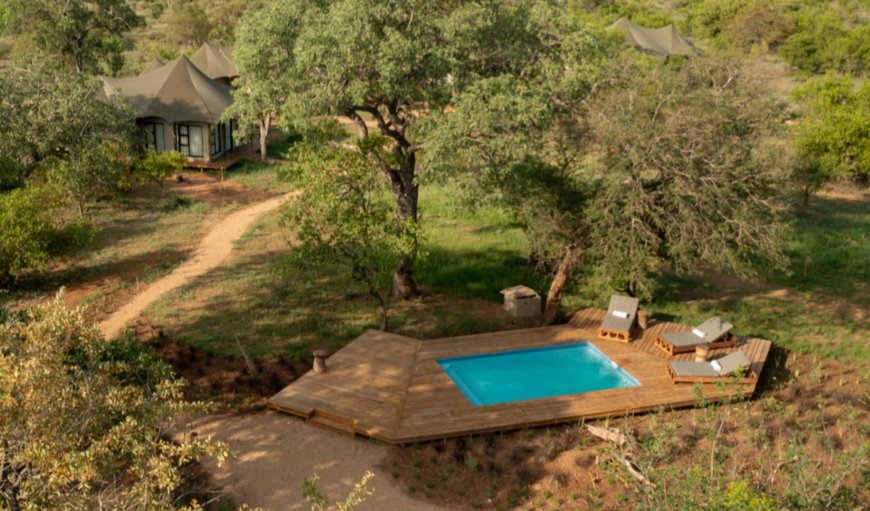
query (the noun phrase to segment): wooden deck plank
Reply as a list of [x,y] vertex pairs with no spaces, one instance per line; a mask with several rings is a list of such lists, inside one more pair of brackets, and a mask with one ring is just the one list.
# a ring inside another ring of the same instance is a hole
[[[598,340],[596,330],[606,311],[599,309],[585,309],[577,313],[567,325],[506,331],[425,341],[376,331],[367,332],[328,358],[328,371],[323,374],[308,373],[270,399],[272,407],[307,418],[322,416],[320,423],[335,423],[361,434],[392,443],[402,443],[595,418],[640,413],[653,410],[692,406],[698,403],[694,384],[674,384],[667,371],[668,357],[654,343],[656,336],[664,332],[686,330],[688,326],[667,322],[653,322],[632,343]],[[440,366],[439,359],[501,351],[579,342],[589,341],[637,379],[641,386],[486,406],[473,406]],[[747,339],[736,347],[711,350],[711,357],[719,357],[741,348],[750,360],[752,373],[760,374],[772,343],[759,339]],[[748,397],[755,389],[755,383],[722,387],[709,384],[701,385],[702,392],[709,401],[722,400],[742,393]],[[692,352],[675,356],[673,360],[693,360]]]

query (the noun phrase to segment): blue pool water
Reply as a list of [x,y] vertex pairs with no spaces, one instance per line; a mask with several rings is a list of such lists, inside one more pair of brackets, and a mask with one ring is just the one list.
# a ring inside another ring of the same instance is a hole
[[619,388],[638,386],[638,381],[588,341],[548,347],[508,351],[444,359],[437,361],[473,405],[479,406]]

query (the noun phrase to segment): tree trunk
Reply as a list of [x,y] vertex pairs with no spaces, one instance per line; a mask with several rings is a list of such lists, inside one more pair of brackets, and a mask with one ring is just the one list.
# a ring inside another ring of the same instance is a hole
[[[415,159],[413,154],[407,158],[402,169],[391,174],[392,189],[396,203],[395,220],[401,225],[411,223],[416,226],[418,219],[418,204],[419,188],[414,179],[415,169]],[[400,262],[394,273],[393,280],[393,291],[396,298],[407,299],[417,296],[417,289],[414,277],[414,266],[417,256],[417,242],[415,233],[415,238],[409,251],[401,256]]]
[[549,325],[554,322],[558,314],[565,287],[577,264],[581,255],[581,249],[576,245],[572,244],[567,247],[565,252],[550,286],[547,296],[544,314],[542,320],[542,325]]
[[20,506],[17,497],[14,493],[11,492],[7,493],[2,493],[3,500],[6,504],[10,511],[20,511]]
[[270,127],[270,120],[267,116],[267,118],[261,118],[258,124],[260,136],[259,138],[260,152],[260,156],[261,162],[267,162],[267,140]]

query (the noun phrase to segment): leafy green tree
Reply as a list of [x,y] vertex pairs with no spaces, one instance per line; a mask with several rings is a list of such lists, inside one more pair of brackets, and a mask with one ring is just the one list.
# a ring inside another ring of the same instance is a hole
[[96,98],[97,83],[83,76],[41,68],[32,70],[14,69],[0,70],[0,90],[4,99],[0,104],[0,116],[4,121],[8,130],[4,137],[0,137],[0,183],[6,188],[20,186],[27,180],[46,180],[56,184],[84,209],[85,201],[106,193],[118,185],[123,166],[129,163],[129,156],[133,143],[133,114],[121,103]]
[[16,38],[16,56],[23,60],[39,60],[47,58],[79,72],[96,72],[113,74],[123,66],[123,33],[141,24],[141,19],[125,0],[101,0],[97,1],[77,0],[8,0],[9,12],[7,28]]
[[[396,205],[395,216],[397,223],[417,222],[419,187],[416,159],[420,147],[414,128],[423,110],[443,106],[449,89],[446,79],[449,68],[443,49],[444,41],[439,25],[445,16],[439,3],[420,0],[405,1],[339,0],[308,11],[294,49],[297,71],[290,86],[298,93],[289,96],[283,112],[292,120],[301,125],[324,116],[345,116],[355,122],[363,139],[371,132],[363,116],[373,119],[374,127],[371,131],[390,141],[386,156],[378,161],[382,173],[389,181]],[[409,297],[417,292],[412,272],[418,249],[413,245],[394,272],[394,290],[398,296]]]
[[779,49],[779,54],[795,68],[808,73],[823,74],[829,71],[839,71],[845,73],[861,74],[870,67],[870,25],[860,22],[848,27],[838,12],[828,6],[805,9],[796,16],[797,27],[794,33],[788,37]]
[[544,321],[548,323],[555,319],[566,286],[585,253],[589,224],[585,209],[592,194],[586,161],[589,145],[585,101],[599,78],[605,47],[591,31],[554,6],[538,3],[498,32],[515,31],[505,39],[531,41],[517,48],[530,52],[523,60],[515,56],[509,60],[520,69],[508,68],[498,76],[480,78],[457,94],[449,111],[433,115],[426,125],[427,141],[424,163],[438,174],[455,175],[470,182],[468,188],[473,195],[497,195],[511,207],[529,238],[532,252],[542,269],[553,276],[546,302]]
[[555,320],[565,287],[578,270],[608,275],[609,285],[636,294],[650,294],[652,279],[663,263],[686,273],[711,266],[746,274],[760,258],[780,261],[780,176],[777,162],[762,157],[764,144],[777,122],[777,105],[729,69],[699,58],[677,67],[651,66],[647,69],[622,58],[594,84],[557,75],[541,81],[530,68],[526,77],[483,81],[463,92],[432,135],[426,157],[465,171],[473,180],[494,183],[473,188],[498,191],[524,226],[533,253],[553,277],[547,297],[544,322]]
[[170,8],[165,12],[163,18],[166,24],[167,35],[172,42],[178,46],[189,48],[196,48],[208,41],[210,33],[214,28],[208,15],[208,11],[199,0],[177,0],[171,4]]
[[793,98],[803,106],[805,117],[799,121],[796,145],[801,159],[796,170],[798,183],[802,187],[805,203],[811,194],[828,182],[839,179],[852,179],[865,184],[870,180],[870,80],[855,81],[850,77],[830,74],[824,77],[811,80],[793,90]]
[[[291,224],[298,227],[298,237],[302,243],[299,259],[304,262],[333,260],[349,266],[353,279],[365,285],[368,293],[377,303],[380,309],[380,329],[387,330],[387,302],[383,290],[389,283],[391,274],[403,251],[402,245],[416,242],[415,224],[409,221],[405,224],[392,223],[390,203],[372,150],[363,146],[357,152],[334,147],[316,149],[303,144],[294,150],[294,161],[298,169],[297,181],[302,192],[292,203],[289,216]],[[366,143],[382,143],[376,139],[366,139]]]
[[258,130],[261,161],[267,161],[267,139],[270,129],[287,97],[287,82],[291,80],[295,61],[293,51],[301,20],[306,10],[307,3],[294,0],[278,0],[261,8],[248,10],[237,29],[234,59],[240,74],[233,91],[234,102],[224,113],[224,119],[235,119],[239,128],[236,134],[242,141],[254,138],[254,129]]
[[180,507],[177,491],[183,483],[185,466],[204,457],[216,457],[220,463],[227,456],[224,445],[190,435],[184,425],[185,417],[207,410],[204,403],[184,401],[181,382],[137,340],[105,340],[98,329],[86,323],[81,310],[65,309],[60,295],[53,301],[34,307],[0,325],[0,498],[9,510],[62,509],[169,509]]
[[[419,190],[418,157],[427,147],[426,134],[420,128],[421,122],[429,116],[449,109],[457,94],[481,79],[503,75],[523,76],[531,66],[542,76],[583,77],[587,70],[584,53],[562,61],[545,58],[551,52],[567,57],[568,51],[559,50],[560,30],[578,26],[567,22],[573,18],[562,6],[540,0],[513,0],[508,2],[442,3],[419,0],[408,1],[340,0],[318,9],[309,9],[295,47],[296,71],[283,113],[292,121],[301,122],[326,116],[345,116],[355,124],[362,139],[376,134],[389,141],[377,162],[388,181],[394,197],[396,221],[401,224],[417,223]],[[415,294],[413,267],[417,252],[417,244],[410,246],[395,272],[393,289],[398,296],[407,297]],[[552,67],[538,65],[539,60],[546,60]],[[566,66],[581,63],[576,69]],[[573,49],[588,50],[587,46]]]

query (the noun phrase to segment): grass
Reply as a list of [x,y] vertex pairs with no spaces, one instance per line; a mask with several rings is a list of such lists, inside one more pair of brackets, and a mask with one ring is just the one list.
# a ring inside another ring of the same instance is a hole
[[138,285],[152,281],[168,272],[187,258],[193,248],[192,241],[200,236],[205,219],[219,210],[209,203],[187,199],[154,185],[147,185],[134,193],[116,200],[98,203],[89,211],[89,216],[98,234],[94,244],[56,263],[44,271],[26,276],[15,291],[4,295],[5,304],[12,306],[38,300],[64,285],[77,302],[91,306],[93,315],[98,316],[114,305],[114,296],[134,290]]
[[[736,324],[738,333],[770,339],[780,346],[799,351],[819,353],[827,357],[870,360],[870,330],[865,319],[870,303],[870,203],[830,198],[815,198],[811,208],[796,218],[793,231],[788,243],[789,271],[752,283],[729,278],[729,290],[704,280],[666,276],[661,294],[644,306],[654,317],[691,324],[699,323],[712,314],[721,314]],[[422,190],[421,203],[428,257],[421,266],[421,282],[454,296],[499,300],[498,290],[521,282],[544,293],[547,281],[534,272],[527,261],[528,246],[521,230],[503,210],[489,206],[469,214],[454,198],[459,193],[449,187],[428,186]],[[588,291],[575,288],[567,293],[564,302],[569,310],[587,306],[602,306],[606,299]],[[805,259],[809,261],[806,273],[802,271]]]
[[279,164],[248,160],[244,160],[227,171],[224,178],[236,181],[249,189],[277,193],[284,193],[290,191],[293,187],[291,183],[279,179],[278,174],[276,170]]
[[[376,327],[375,306],[343,268],[318,262],[303,268],[290,262],[292,232],[280,224],[280,212],[259,221],[237,244],[237,252],[227,265],[162,299],[148,314],[180,340],[219,355],[239,356],[239,341],[253,357],[289,356],[305,359],[313,345],[336,349],[366,329]],[[692,324],[718,313],[737,324],[737,333],[771,339],[780,347],[842,359],[870,360],[865,300],[859,290],[867,285],[869,212],[867,204],[827,199],[798,221],[789,248],[793,268],[810,252],[817,267],[805,277],[794,272],[751,283],[729,280],[729,286],[671,276],[664,281],[661,295],[644,307],[656,318]],[[448,336],[495,330],[506,325],[499,310],[500,289],[522,282],[544,293],[547,283],[528,262],[528,248],[525,237],[506,211],[489,205],[470,212],[457,199],[459,193],[449,185],[429,185],[421,188],[421,218],[425,229],[424,258],[418,269],[419,282],[435,294],[412,302],[391,304],[390,323],[391,331],[424,337]],[[233,179],[251,179],[245,186],[276,186],[275,167],[249,163]],[[565,296],[568,308],[603,305],[576,288]],[[836,281],[851,281],[850,290],[838,297]],[[835,262],[840,256],[849,260],[839,265]]]
[[[274,212],[259,220],[237,243],[231,260],[220,268],[163,297],[146,311],[147,316],[169,333],[171,338],[219,356],[242,357],[240,345],[249,357],[260,359],[280,356],[298,360],[308,359],[313,347],[325,347],[333,352],[366,330],[377,326],[376,306],[350,277],[347,269],[322,262],[301,266],[292,258],[292,233],[281,224],[281,212]],[[465,303],[458,304],[432,296],[424,299],[392,304],[389,314],[391,330],[399,333],[429,337],[495,330],[505,327],[504,320],[492,314],[498,305],[484,304],[483,311],[477,313]]]

